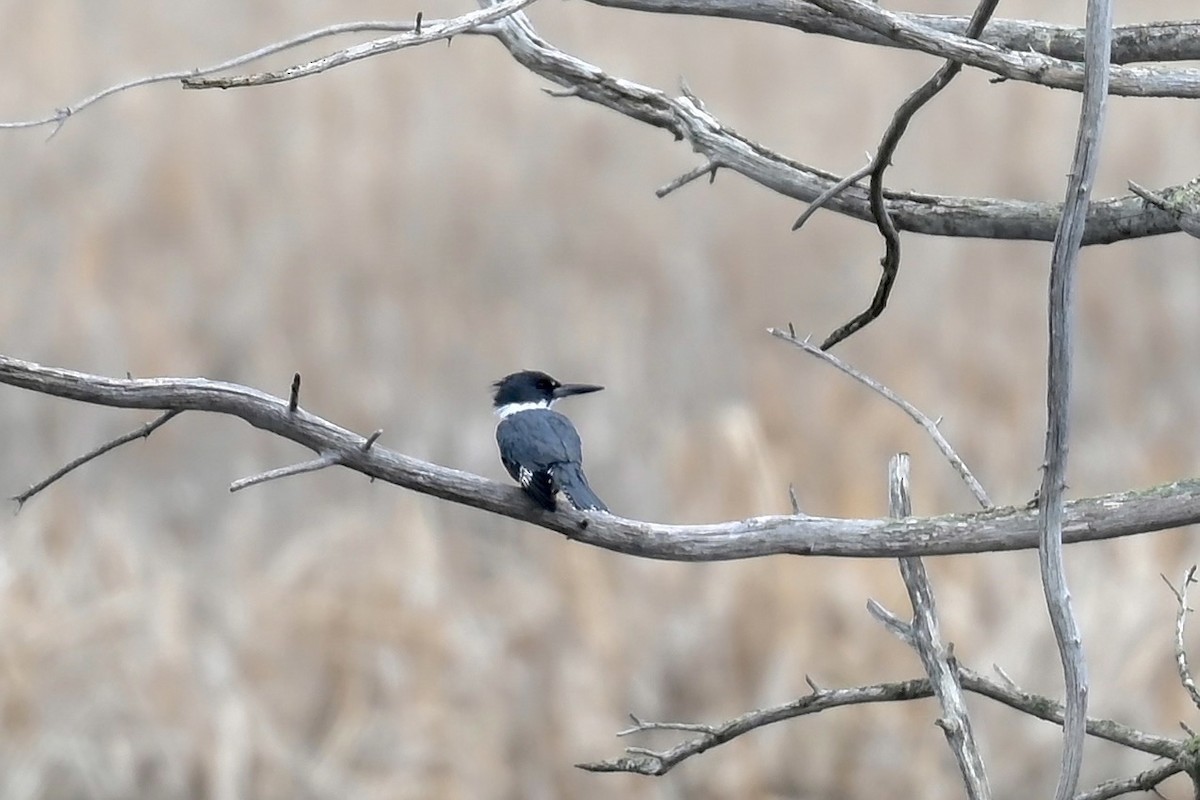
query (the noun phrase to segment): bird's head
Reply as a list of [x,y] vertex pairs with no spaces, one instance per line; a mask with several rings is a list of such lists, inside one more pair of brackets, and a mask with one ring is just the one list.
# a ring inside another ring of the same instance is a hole
[[508,375],[495,383],[494,405],[496,409],[512,406],[544,407],[549,408],[556,400],[572,395],[589,393],[602,390],[602,386],[586,384],[564,384],[544,372],[536,371],[522,371]]

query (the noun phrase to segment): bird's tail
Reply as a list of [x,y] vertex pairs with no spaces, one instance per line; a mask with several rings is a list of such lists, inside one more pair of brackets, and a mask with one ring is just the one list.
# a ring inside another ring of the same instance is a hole
[[552,467],[553,475],[558,487],[570,502],[572,506],[578,510],[592,510],[608,512],[607,506],[593,491],[590,487],[580,465],[571,463],[562,463]]

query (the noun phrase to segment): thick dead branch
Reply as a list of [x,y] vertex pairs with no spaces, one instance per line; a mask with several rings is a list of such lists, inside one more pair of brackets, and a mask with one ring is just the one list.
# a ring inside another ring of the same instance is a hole
[[1099,162],[1099,145],[1103,130],[1109,78],[1108,67],[1112,22],[1112,0],[1088,0],[1085,45],[1085,82],[1076,145],[1070,172],[1062,220],[1053,245],[1049,287],[1049,340],[1047,362],[1047,429],[1042,481],[1038,497],[1039,519],[1039,563],[1044,594],[1063,669],[1066,701],[1062,763],[1055,800],[1072,800],[1081,771],[1088,690],[1087,672],[1080,632],[1073,613],[1063,560],[1063,494],[1066,482],[1073,354],[1073,285],[1089,198]]
[[[868,44],[910,49],[915,47],[825,11],[811,3],[792,0],[634,0],[587,0],[595,5],[654,13],[690,15],[744,20],[788,27],[804,32]],[[1116,64],[1200,60],[1200,20],[1141,23],[1114,27],[1111,63]],[[991,21],[979,38],[986,43],[1005,50],[1038,53],[1066,61],[1083,62],[1084,28],[1033,21],[1000,19]],[[914,25],[965,37],[969,18],[895,11],[896,16]]]
[[[991,72],[1004,79],[1026,81],[1047,87],[1084,91],[1085,71],[1082,64],[1036,53],[1007,50],[967,36],[942,32],[919,24],[867,0],[814,0],[815,5],[904,46]],[[1100,69],[1107,82],[1106,91],[1116,96],[1200,98],[1200,69],[1190,68],[1164,69],[1157,66],[1107,66]]]
[[[401,487],[557,531],[587,544],[635,556],[680,561],[719,561],[781,554],[862,557],[922,556],[1031,549],[1037,546],[1037,514],[1024,507],[899,521],[782,515],[703,525],[664,525],[599,514],[588,515],[566,510],[550,514],[533,505],[518,488],[402,455],[377,444],[366,448],[368,439],[300,409],[289,415],[286,400],[244,386],[199,378],[111,378],[44,366],[0,355],[0,383],[77,401],[119,408],[211,412],[238,417],[255,427],[297,443],[319,454],[336,453],[344,467]],[[1070,502],[1064,506],[1063,539],[1069,543],[1120,537],[1200,523],[1200,480],[1190,480],[1133,492],[1124,492]]]
[[[525,14],[519,12],[497,23],[497,36],[519,63],[548,81],[572,89],[576,97],[608,107],[634,119],[669,131],[678,139],[685,140],[708,161],[737,172],[774,191],[805,202],[813,202],[843,178],[788,158],[733,131],[686,97],[670,97],[659,90],[608,75],[601,69],[557,49],[536,33]],[[977,198],[965,198],[884,191],[888,212],[898,230],[938,235],[1052,241],[1062,212],[1059,204]],[[1166,211],[1145,209],[1145,203],[1134,195],[1092,203],[1084,243],[1096,244],[1177,231],[1179,227]],[[867,190],[852,185],[826,203],[829,209],[866,221],[873,221]]]

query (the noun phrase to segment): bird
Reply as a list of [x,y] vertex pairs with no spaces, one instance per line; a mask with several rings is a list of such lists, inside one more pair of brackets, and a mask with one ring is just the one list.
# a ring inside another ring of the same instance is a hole
[[544,372],[526,370],[510,374],[495,383],[493,411],[499,419],[496,429],[496,437],[502,463],[509,474],[538,506],[550,512],[557,511],[557,496],[560,492],[576,510],[608,512],[607,505],[592,491],[583,471],[581,441],[575,427],[567,417],[550,409],[556,401],[565,397],[595,392],[605,388],[599,385],[562,383]]

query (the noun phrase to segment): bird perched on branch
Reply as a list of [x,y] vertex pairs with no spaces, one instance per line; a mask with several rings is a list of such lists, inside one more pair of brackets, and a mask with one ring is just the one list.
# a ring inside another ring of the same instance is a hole
[[509,375],[495,383],[494,412],[500,419],[496,431],[501,460],[509,474],[539,506],[549,511],[557,510],[556,497],[561,492],[575,509],[608,512],[607,507],[591,489],[583,471],[580,437],[569,419],[550,408],[556,401],[568,396],[600,391],[603,386],[584,384],[564,384],[540,371],[521,371]]

